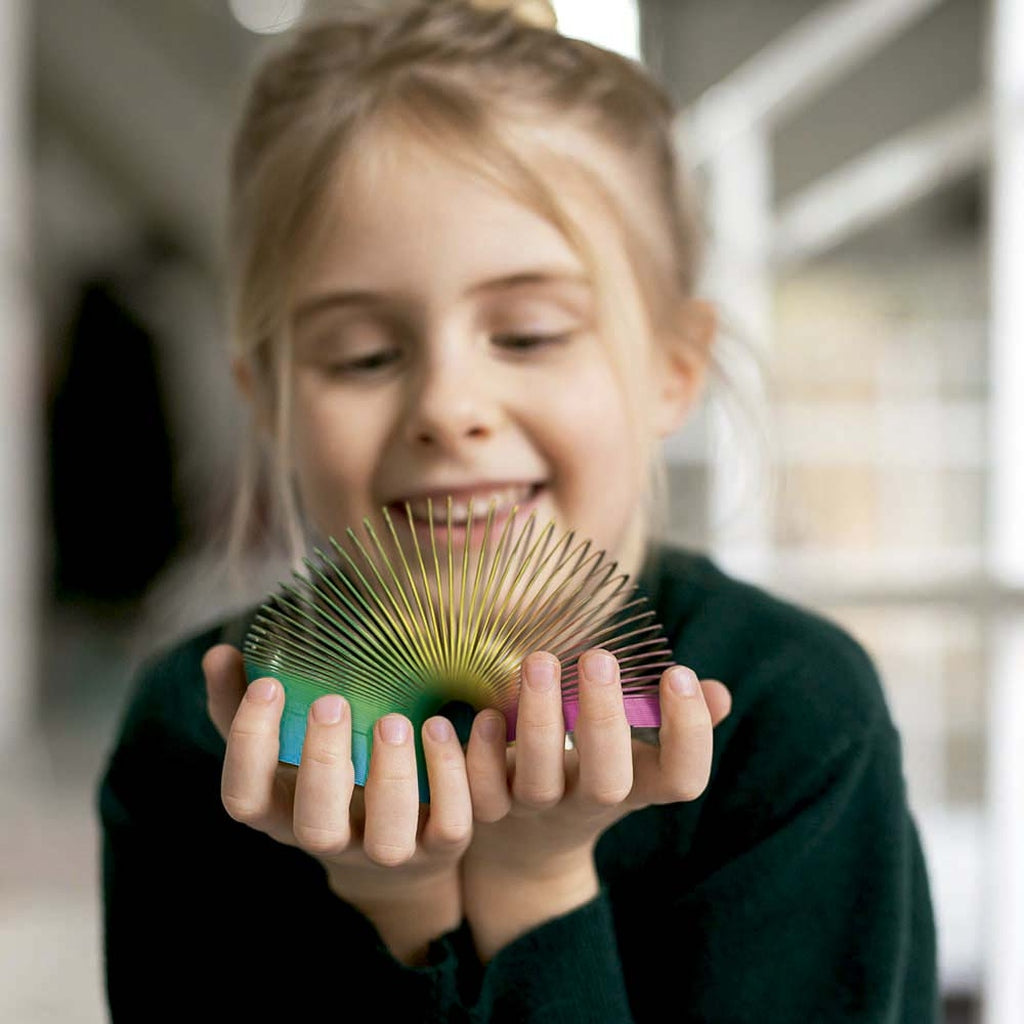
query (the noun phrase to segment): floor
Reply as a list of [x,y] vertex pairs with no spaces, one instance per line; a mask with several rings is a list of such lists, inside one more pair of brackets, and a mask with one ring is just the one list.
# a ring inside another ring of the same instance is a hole
[[92,808],[93,787],[103,756],[102,734],[96,729],[78,730],[65,734],[53,730],[23,741],[3,756],[0,816],[4,823],[0,846],[0,1020],[13,1024],[90,1024],[106,1020],[101,973],[101,944],[99,920],[97,830]]
[[97,784],[118,723],[128,687],[136,621],[123,609],[84,616],[73,609],[51,609],[45,621],[40,710],[32,732],[0,752],[0,893],[0,1020],[7,1024],[94,1024],[107,1020],[102,974],[99,831],[95,808]]

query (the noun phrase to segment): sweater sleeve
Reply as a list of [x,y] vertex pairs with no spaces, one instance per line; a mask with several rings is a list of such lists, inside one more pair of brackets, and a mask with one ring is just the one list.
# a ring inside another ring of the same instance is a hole
[[720,730],[712,783],[699,801],[634,813],[605,834],[597,850],[604,887],[598,899],[515,940],[485,968],[473,1019],[484,1021],[649,1021],[666,1019],[719,1024],[761,1021],[927,1024],[939,1020],[934,928],[923,857],[904,791],[899,738],[889,718],[873,668],[856,645],[838,637],[824,662],[802,651],[765,662],[761,675],[738,687],[735,714]]
[[734,715],[720,729],[712,784],[697,806],[668,808],[661,830],[678,852],[674,882],[666,871],[654,874],[657,887],[633,888],[619,906],[620,941],[630,962],[632,1005],[637,1018],[652,1019],[667,999],[678,1008],[676,1020],[724,1023],[766,1020],[920,1024],[939,1021],[935,940],[929,891],[919,839],[906,799],[899,738],[888,714],[874,669],[857,645],[843,638],[827,645],[825,660],[806,650],[774,659],[749,686],[738,688]]
[[509,944],[483,969],[480,989],[470,1019],[498,1024],[549,1022],[553,1024],[624,1024],[633,1020],[627,983],[621,959],[611,899],[604,888],[596,898],[577,910],[544,923]]
[[206,716],[204,690],[195,676],[202,652],[218,639],[211,635],[184,647],[145,671],[100,785],[99,806],[103,832],[104,939],[107,990],[112,1022],[163,1019],[325,1019],[325,1011],[340,1015],[368,992],[383,1000],[398,1019],[441,1021],[457,1019],[456,958],[451,935],[433,943],[426,966],[409,968],[393,958],[369,920],[330,892],[323,870],[314,859],[229,819],[219,797],[223,743]]
[[926,1022],[938,1020],[934,973],[934,938],[924,909],[930,904],[915,829],[894,780],[898,778],[898,745],[891,729],[881,728],[839,750],[797,792],[785,815],[753,844],[706,875],[676,902],[677,960],[689,966],[678,989],[685,999],[685,1020],[726,1022],[760,1019],[777,1021]]
[[[616,1022],[674,1020],[695,1022],[810,1021],[916,1024],[938,1021],[934,928],[923,857],[904,791],[900,747],[873,667],[859,646],[838,631],[771,613],[757,620],[746,603],[715,608],[708,602],[709,617],[691,615],[676,658],[733,689],[733,714],[717,729],[711,783],[700,800],[636,811],[604,834],[595,851],[602,889],[596,899],[517,938],[481,967],[465,926],[433,943],[427,965],[411,969],[394,960],[367,919],[331,894],[315,860],[228,819],[219,801],[223,744],[206,717],[199,658],[217,637],[206,637],[147,671],[102,783],[107,979],[113,1021],[149,1019],[155,1005],[170,1016],[221,1013],[265,1019],[345,1010],[368,993],[398,1019],[489,1022]],[[712,627],[737,622],[735,635]]]

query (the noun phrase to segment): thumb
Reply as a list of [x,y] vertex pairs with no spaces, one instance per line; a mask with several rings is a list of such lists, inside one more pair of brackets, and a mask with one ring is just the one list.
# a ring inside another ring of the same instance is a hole
[[717,680],[711,679],[700,680],[704,698],[711,716],[712,725],[716,726],[730,714],[732,703],[731,694],[724,684]]
[[226,741],[233,720],[246,690],[246,680],[242,655],[237,649],[229,645],[222,644],[208,649],[202,660],[202,667],[206,682],[208,715]]

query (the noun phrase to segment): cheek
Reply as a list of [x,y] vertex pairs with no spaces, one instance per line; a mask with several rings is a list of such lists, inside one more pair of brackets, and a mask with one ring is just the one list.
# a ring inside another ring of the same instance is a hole
[[630,415],[625,391],[608,366],[597,364],[578,374],[571,386],[563,388],[557,399],[558,417],[553,441],[563,458],[572,462],[573,476],[583,480],[599,478],[605,486],[611,475],[627,490],[631,490],[635,477],[633,472],[638,461],[635,428]]
[[365,504],[377,458],[377,445],[372,418],[360,414],[357,403],[339,401],[322,389],[304,388],[300,385],[296,389],[292,420],[292,457],[301,494],[311,514],[319,521],[345,516],[347,521],[329,523],[334,528],[351,525],[347,520]]

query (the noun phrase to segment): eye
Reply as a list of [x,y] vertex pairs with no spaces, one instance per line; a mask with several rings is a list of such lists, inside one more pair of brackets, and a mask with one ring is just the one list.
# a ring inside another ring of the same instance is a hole
[[494,335],[492,341],[497,347],[514,352],[523,352],[560,344],[567,342],[572,336],[571,332],[560,332],[558,333],[525,333],[519,334],[511,333]]
[[401,357],[401,351],[397,348],[389,348],[368,352],[356,357],[343,360],[333,360],[324,365],[325,372],[332,377],[354,377],[372,375],[386,369],[396,363]]

